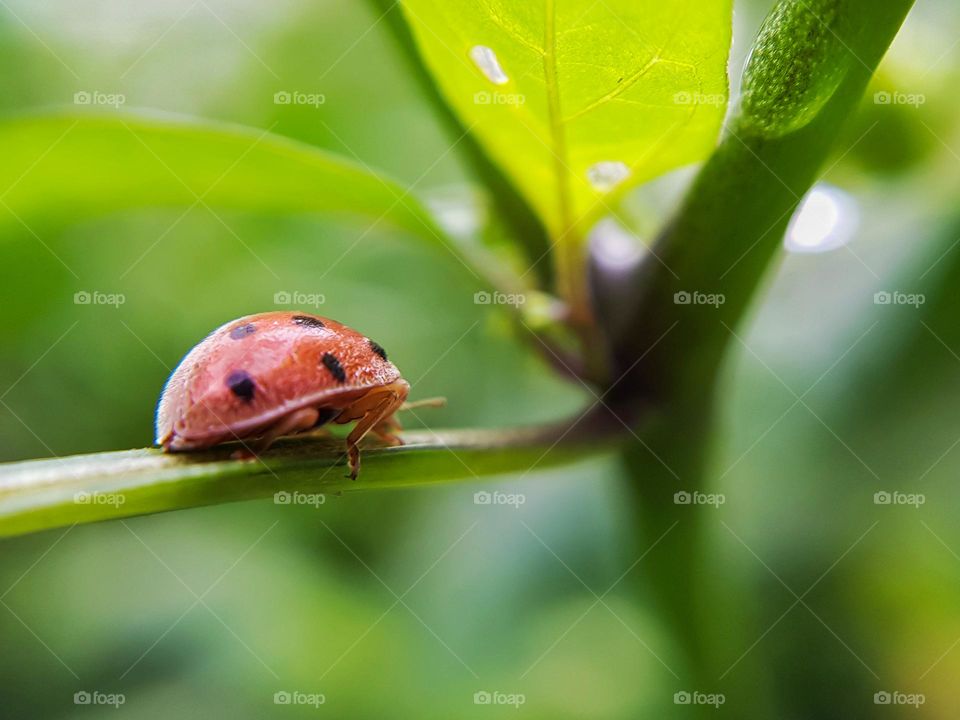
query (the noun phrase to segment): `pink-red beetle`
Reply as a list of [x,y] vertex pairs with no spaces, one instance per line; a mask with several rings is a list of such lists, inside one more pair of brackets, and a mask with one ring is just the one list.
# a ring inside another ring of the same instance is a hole
[[[156,442],[168,452],[202,450],[226,441],[256,438],[255,450],[265,451],[276,438],[332,423],[358,422],[346,439],[350,476],[356,478],[360,465],[359,442],[370,430],[390,444],[403,444],[396,432],[401,428],[394,415],[404,404],[410,387],[380,345],[341,323],[311,314],[295,312],[270,312],[239,318],[215,330],[186,355],[167,381],[156,411]],[[440,400],[423,403],[440,404]]]

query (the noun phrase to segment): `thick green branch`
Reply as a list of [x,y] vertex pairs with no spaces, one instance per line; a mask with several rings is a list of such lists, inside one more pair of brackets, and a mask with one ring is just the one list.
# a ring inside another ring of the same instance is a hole
[[[696,180],[676,216],[654,246],[652,254],[630,279],[594,277],[600,318],[606,321],[614,356],[614,379],[626,372],[615,393],[628,407],[643,398],[657,402],[696,401],[710,388],[724,350],[780,248],[780,242],[793,211],[814,182],[847,118],[859,101],[874,70],[896,34],[914,0],[781,0],[764,23],[745,72],[743,95],[722,142]],[[720,306],[676,303],[678,292],[722,298]]]
[[[285,492],[277,501],[318,501],[304,494],[339,495],[346,492],[415,486],[466,480],[507,473],[524,473],[568,463],[608,450],[614,437],[568,431],[569,425],[515,430],[474,430],[405,433],[405,446],[387,447],[370,444],[364,451],[361,475],[355,482],[347,478],[342,439],[306,437],[281,441],[259,460],[231,460],[231,446],[200,453],[170,455],[153,448],[0,464],[0,537],[21,534],[50,528],[219,503],[269,497]],[[584,420],[573,429],[595,430],[597,424]]]

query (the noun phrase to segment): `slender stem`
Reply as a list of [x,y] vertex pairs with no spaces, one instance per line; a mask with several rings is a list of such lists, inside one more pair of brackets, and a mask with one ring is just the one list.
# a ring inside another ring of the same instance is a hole
[[309,436],[282,440],[259,460],[232,460],[233,447],[228,446],[198,453],[168,454],[152,448],[0,464],[0,536],[16,535],[54,527],[213,504],[274,496],[294,502],[305,493],[316,497],[360,491],[472,480],[505,473],[527,473],[577,461],[594,454],[609,452],[618,441],[610,423],[601,419],[509,430],[472,430],[404,433],[406,444],[395,448],[373,443],[364,450],[360,477],[352,482],[345,471],[343,439]]

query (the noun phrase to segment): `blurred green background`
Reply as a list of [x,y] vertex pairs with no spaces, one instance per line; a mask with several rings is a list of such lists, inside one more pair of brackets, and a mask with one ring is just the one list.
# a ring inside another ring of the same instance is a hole
[[[709,487],[727,501],[699,509],[709,536],[709,586],[716,588],[719,671],[708,688],[686,671],[676,635],[649,601],[649,583],[625,479],[615,457],[481,484],[332,497],[318,507],[249,502],[48,532],[0,542],[0,717],[262,717],[266,716],[628,718],[725,714],[731,707],[772,706],[782,718],[955,717],[960,701],[960,527],[956,522],[960,460],[960,254],[958,85],[960,10],[948,0],[929,0],[913,10],[824,179],[844,193],[858,224],[849,244],[827,253],[785,253],[726,365]],[[273,309],[276,292],[324,295],[316,311],[350,324],[384,344],[419,396],[446,395],[447,409],[417,413],[433,427],[513,425],[552,419],[576,411],[590,396],[553,376],[501,309],[473,304],[478,281],[443,248],[429,248],[389,229],[307,217],[214,213],[200,208],[125,211],[39,237],[13,222],[1,226],[0,296],[4,329],[0,352],[0,461],[147,446],[156,398],[172,366],[207,331],[239,315]],[[123,93],[127,108],[189,114],[261,128],[360,159],[429,197],[463,196],[473,182],[376,11],[361,2],[131,2],[7,0],[0,9],[0,106],[7,117],[71,103],[76,91]],[[747,49],[770,2],[738,0],[731,77],[735,89]],[[674,693],[695,690],[729,696],[720,710],[676,706]],[[638,228],[653,227],[661,216],[642,188],[628,204]],[[521,507],[475,505],[474,492],[495,489],[524,497]],[[120,709],[75,705],[77,691],[124,694]],[[323,93],[320,107],[273,104],[275,91]],[[874,704],[876,692],[923,693],[920,708]],[[124,294],[120,307],[74,304],[77,291]],[[875,292],[922,293],[920,307],[875,304]],[[522,707],[475,705],[478,691],[522,695]],[[921,506],[875,504],[879,491],[923,494]],[[276,705],[277,692],[323,694],[324,705]],[[876,103],[874,91],[923,95],[922,105]],[[649,552],[668,557],[685,532],[682,523]]]

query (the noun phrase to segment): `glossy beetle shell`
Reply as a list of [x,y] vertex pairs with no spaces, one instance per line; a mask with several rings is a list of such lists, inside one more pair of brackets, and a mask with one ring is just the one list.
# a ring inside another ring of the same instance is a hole
[[350,409],[362,407],[368,413],[371,402],[363,400],[374,391],[390,387],[398,408],[408,387],[381,347],[362,334],[334,320],[300,312],[269,312],[233,320],[211,333],[186,355],[169,379],[160,398],[156,419],[156,442],[169,451],[202,449],[228,440],[259,436],[306,407],[321,410],[316,425],[335,419],[338,423],[359,419],[362,415]]

